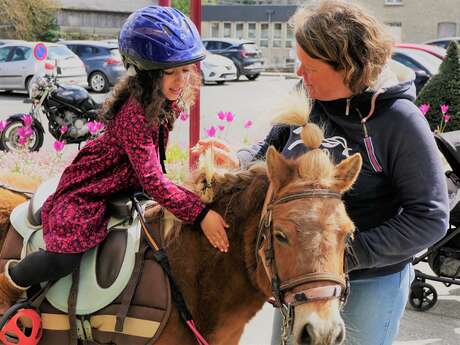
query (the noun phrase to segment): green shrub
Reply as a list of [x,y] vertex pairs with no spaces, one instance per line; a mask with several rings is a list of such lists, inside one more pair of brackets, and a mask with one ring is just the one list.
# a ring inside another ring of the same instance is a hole
[[[460,71],[459,48],[458,43],[452,42],[448,45],[447,53],[447,57],[442,63],[438,74],[432,77],[423,88],[419,94],[416,103],[419,107],[423,104],[429,104],[430,108],[426,115],[428,121],[432,130],[436,130],[440,126],[444,127],[441,131],[451,131],[460,129]],[[448,122],[444,124],[442,120],[444,115],[441,111],[441,105],[448,105]]]

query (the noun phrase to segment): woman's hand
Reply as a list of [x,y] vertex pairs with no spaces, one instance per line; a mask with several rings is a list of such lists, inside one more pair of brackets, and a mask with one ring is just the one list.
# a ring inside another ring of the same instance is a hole
[[213,247],[217,248],[222,252],[227,252],[229,247],[229,243],[227,235],[226,230],[229,226],[221,216],[220,214],[210,209],[201,222],[201,227],[206,237]]
[[194,155],[198,156],[204,153],[208,149],[212,149],[214,157],[215,164],[218,166],[232,168],[239,168],[240,164],[238,159],[235,154],[226,143],[217,139],[202,139],[192,148],[191,153]]

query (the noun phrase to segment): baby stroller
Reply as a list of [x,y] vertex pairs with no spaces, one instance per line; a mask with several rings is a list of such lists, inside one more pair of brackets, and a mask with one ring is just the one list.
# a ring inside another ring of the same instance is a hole
[[422,311],[427,311],[436,304],[438,296],[434,287],[430,284],[426,283],[427,280],[437,281],[444,284],[448,287],[453,284],[460,285],[460,205],[459,201],[460,195],[460,130],[451,132],[435,134],[435,139],[439,149],[448,162],[452,170],[446,173],[449,193],[450,219],[450,225],[446,236],[437,243],[431,247],[422,255],[413,260],[414,265],[420,262],[427,262],[432,270],[436,274],[435,276],[423,273],[419,270],[415,269],[415,279],[411,286],[411,290],[409,298],[409,302],[415,310]]

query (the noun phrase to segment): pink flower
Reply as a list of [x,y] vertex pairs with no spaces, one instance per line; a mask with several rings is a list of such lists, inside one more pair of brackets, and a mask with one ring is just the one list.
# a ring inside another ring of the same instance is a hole
[[94,135],[98,133],[104,126],[103,123],[99,122],[95,120],[96,121],[89,121],[87,124],[88,129],[90,133],[90,134]]
[[68,131],[68,127],[66,125],[62,125],[60,128],[60,132],[62,136],[63,135]]
[[33,131],[31,127],[22,126],[17,129],[17,133],[21,139],[22,138],[27,139],[29,137],[33,135]]
[[221,131],[224,131],[225,127],[224,125],[218,125],[218,129]]
[[227,112],[226,115],[226,121],[228,122],[232,122],[234,119],[234,114],[231,112]]
[[210,126],[212,127],[205,129],[206,134],[210,137],[215,137],[216,133],[216,128],[214,126]]
[[24,126],[29,127],[32,125],[33,119],[31,115],[25,114],[21,116],[21,118],[23,122]]
[[428,112],[430,108],[430,105],[425,103],[426,104],[421,104],[419,107],[420,111],[423,113],[424,117]]
[[252,127],[253,123],[251,120],[246,120],[244,123],[244,128],[248,128],[247,129],[251,127]]
[[226,113],[222,111],[220,111],[217,115],[220,120],[225,120],[226,116]]
[[444,116],[447,112],[449,108],[449,106],[445,104],[443,104],[440,106],[442,114],[444,114]]
[[59,152],[63,150],[65,143],[64,141],[56,140],[53,145],[54,150],[57,152]]
[[184,122],[187,121],[188,117],[189,117],[187,113],[183,111],[181,113],[180,111],[179,118],[180,120]]
[[449,122],[449,121],[451,117],[450,115],[446,114],[444,114],[443,117],[443,119],[445,123]]
[[6,127],[8,123],[7,120],[0,120],[0,132],[2,132]]
[[23,145],[27,144],[27,137],[20,136],[18,140],[18,144]]

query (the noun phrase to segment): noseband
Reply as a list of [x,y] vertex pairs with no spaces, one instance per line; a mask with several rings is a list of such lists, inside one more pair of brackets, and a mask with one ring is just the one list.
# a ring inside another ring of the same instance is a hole
[[[264,241],[267,241],[267,246],[264,252],[265,263],[267,272],[270,276],[273,296],[275,300],[274,305],[278,307],[285,306],[295,306],[309,302],[337,298],[342,302],[345,302],[349,293],[349,286],[348,277],[343,278],[335,274],[327,272],[319,272],[304,274],[285,281],[280,280],[276,263],[273,242],[272,215],[273,209],[277,205],[300,199],[311,198],[331,198],[341,200],[341,194],[332,190],[324,189],[310,189],[305,191],[286,195],[277,200],[273,200],[266,206],[259,224],[256,248],[256,259],[259,255],[258,251]],[[320,287],[308,288],[295,293],[290,292],[295,288],[305,284],[318,282],[329,282],[335,284]],[[267,194],[267,198],[272,198],[270,191]]]

